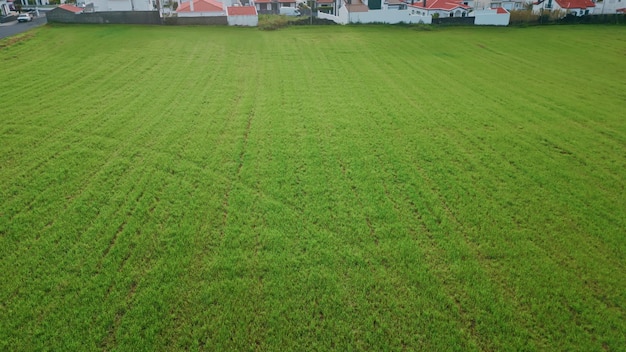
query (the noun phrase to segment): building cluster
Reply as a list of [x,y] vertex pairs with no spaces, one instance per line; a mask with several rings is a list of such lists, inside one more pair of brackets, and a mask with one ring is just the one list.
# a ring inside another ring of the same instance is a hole
[[[479,25],[509,25],[510,11],[529,9],[538,14],[544,14],[550,11],[558,11],[563,15],[577,15],[626,13],[626,0],[78,0],[77,6],[64,8],[71,12],[141,11],[158,11],[164,16],[171,16],[192,18],[209,17],[226,17],[229,25],[257,26],[259,14],[298,14],[297,8],[306,9],[313,4],[317,12],[317,16],[340,24],[357,23],[423,23],[428,24],[448,18],[467,18],[466,22],[458,22]],[[0,11],[3,15],[13,9],[13,0],[0,0]],[[21,0],[23,6],[36,5],[47,5],[50,0]]]

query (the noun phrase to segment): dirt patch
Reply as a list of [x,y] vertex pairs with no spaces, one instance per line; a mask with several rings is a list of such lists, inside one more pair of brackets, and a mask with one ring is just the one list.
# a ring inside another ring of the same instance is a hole
[[29,33],[27,34],[14,36],[4,40],[0,41],[0,49],[4,48],[9,47],[16,44],[31,38],[35,35],[33,33]]

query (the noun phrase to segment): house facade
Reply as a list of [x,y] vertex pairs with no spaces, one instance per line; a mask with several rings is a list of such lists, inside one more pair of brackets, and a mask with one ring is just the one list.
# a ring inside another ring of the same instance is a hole
[[226,10],[224,4],[216,0],[193,0],[180,3],[176,11],[178,17],[211,17],[226,16]]
[[118,11],[152,11],[156,9],[156,0],[87,0],[86,3],[89,4],[89,3],[93,4],[93,12]]
[[605,0],[596,2],[596,7],[594,11],[595,14],[622,14],[626,13],[626,0]]
[[468,16],[475,18],[474,25],[504,26],[508,25],[510,21],[510,12],[501,6],[497,8],[489,8],[485,9],[477,10],[470,12]]
[[271,0],[256,0],[254,1],[254,5],[256,8],[258,13],[261,14],[267,14],[278,13],[278,3]]
[[326,13],[322,11],[318,11],[318,18],[328,19],[340,24],[357,23],[386,23],[390,24],[401,23],[422,23],[429,24],[433,21],[429,15],[423,14],[417,14],[408,9],[406,3],[396,0],[336,0],[332,6],[335,12],[334,14]]
[[416,13],[429,16],[448,17],[466,17],[471,9],[470,3],[468,1],[458,0],[423,0],[419,1],[415,1],[407,6]]
[[506,9],[507,11],[524,10],[526,6],[537,0],[475,0],[473,6],[471,3],[470,6],[477,10],[493,9],[502,8]]
[[257,10],[258,14],[280,14],[280,7],[288,7],[297,8],[298,4],[296,0],[254,0],[253,5]]
[[547,11],[562,11],[563,13],[577,16],[590,15],[594,13],[596,5],[592,0],[539,0],[533,4],[533,13],[539,13]]
[[10,11],[11,11],[9,5],[6,0],[0,0],[0,16],[5,16],[9,15]]
[[258,14],[256,8],[253,6],[228,6],[227,9],[227,21],[230,26],[252,26],[250,27],[258,26]]

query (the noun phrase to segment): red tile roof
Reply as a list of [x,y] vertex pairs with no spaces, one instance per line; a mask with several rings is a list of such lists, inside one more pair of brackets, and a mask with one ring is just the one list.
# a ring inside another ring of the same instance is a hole
[[501,7],[498,7],[496,10],[497,14],[505,14],[509,12],[505,9]]
[[348,11],[352,13],[357,12],[368,12],[369,10],[368,6],[364,4],[363,4],[361,0],[351,0],[351,4],[347,4],[345,5]]
[[435,10],[439,10],[450,11],[457,8],[470,9],[470,7],[463,4],[461,0],[426,0],[426,7],[423,6],[423,1],[415,1],[414,4],[408,4],[410,6],[422,9]]
[[227,7],[227,15],[230,16],[256,16],[257,14],[256,7],[252,6],[234,6],[230,7]]
[[556,1],[561,8],[566,9],[574,9],[576,8],[585,9],[589,7],[595,7],[595,5],[592,0],[556,0]]
[[79,13],[83,12],[83,8],[82,8],[68,4],[64,4],[57,7],[65,10],[68,11],[75,13]]
[[[221,2],[214,0],[193,0],[194,10],[193,12],[223,12],[223,6]],[[191,12],[190,7],[190,3],[189,1],[181,3],[179,7],[177,8],[176,12]]]

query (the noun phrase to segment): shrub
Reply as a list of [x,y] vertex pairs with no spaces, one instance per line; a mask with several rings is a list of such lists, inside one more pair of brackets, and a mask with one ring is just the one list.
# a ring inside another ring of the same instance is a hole
[[539,17],[537,14],[533,14],[531,10],[514,10],[510,11],[510,24],[522,24],[535,23],[537,22]]
[[276,30],[285,27],[289,25],[289,21],[286,16],[278,15],[259,15],[258,28],[261,30]]

